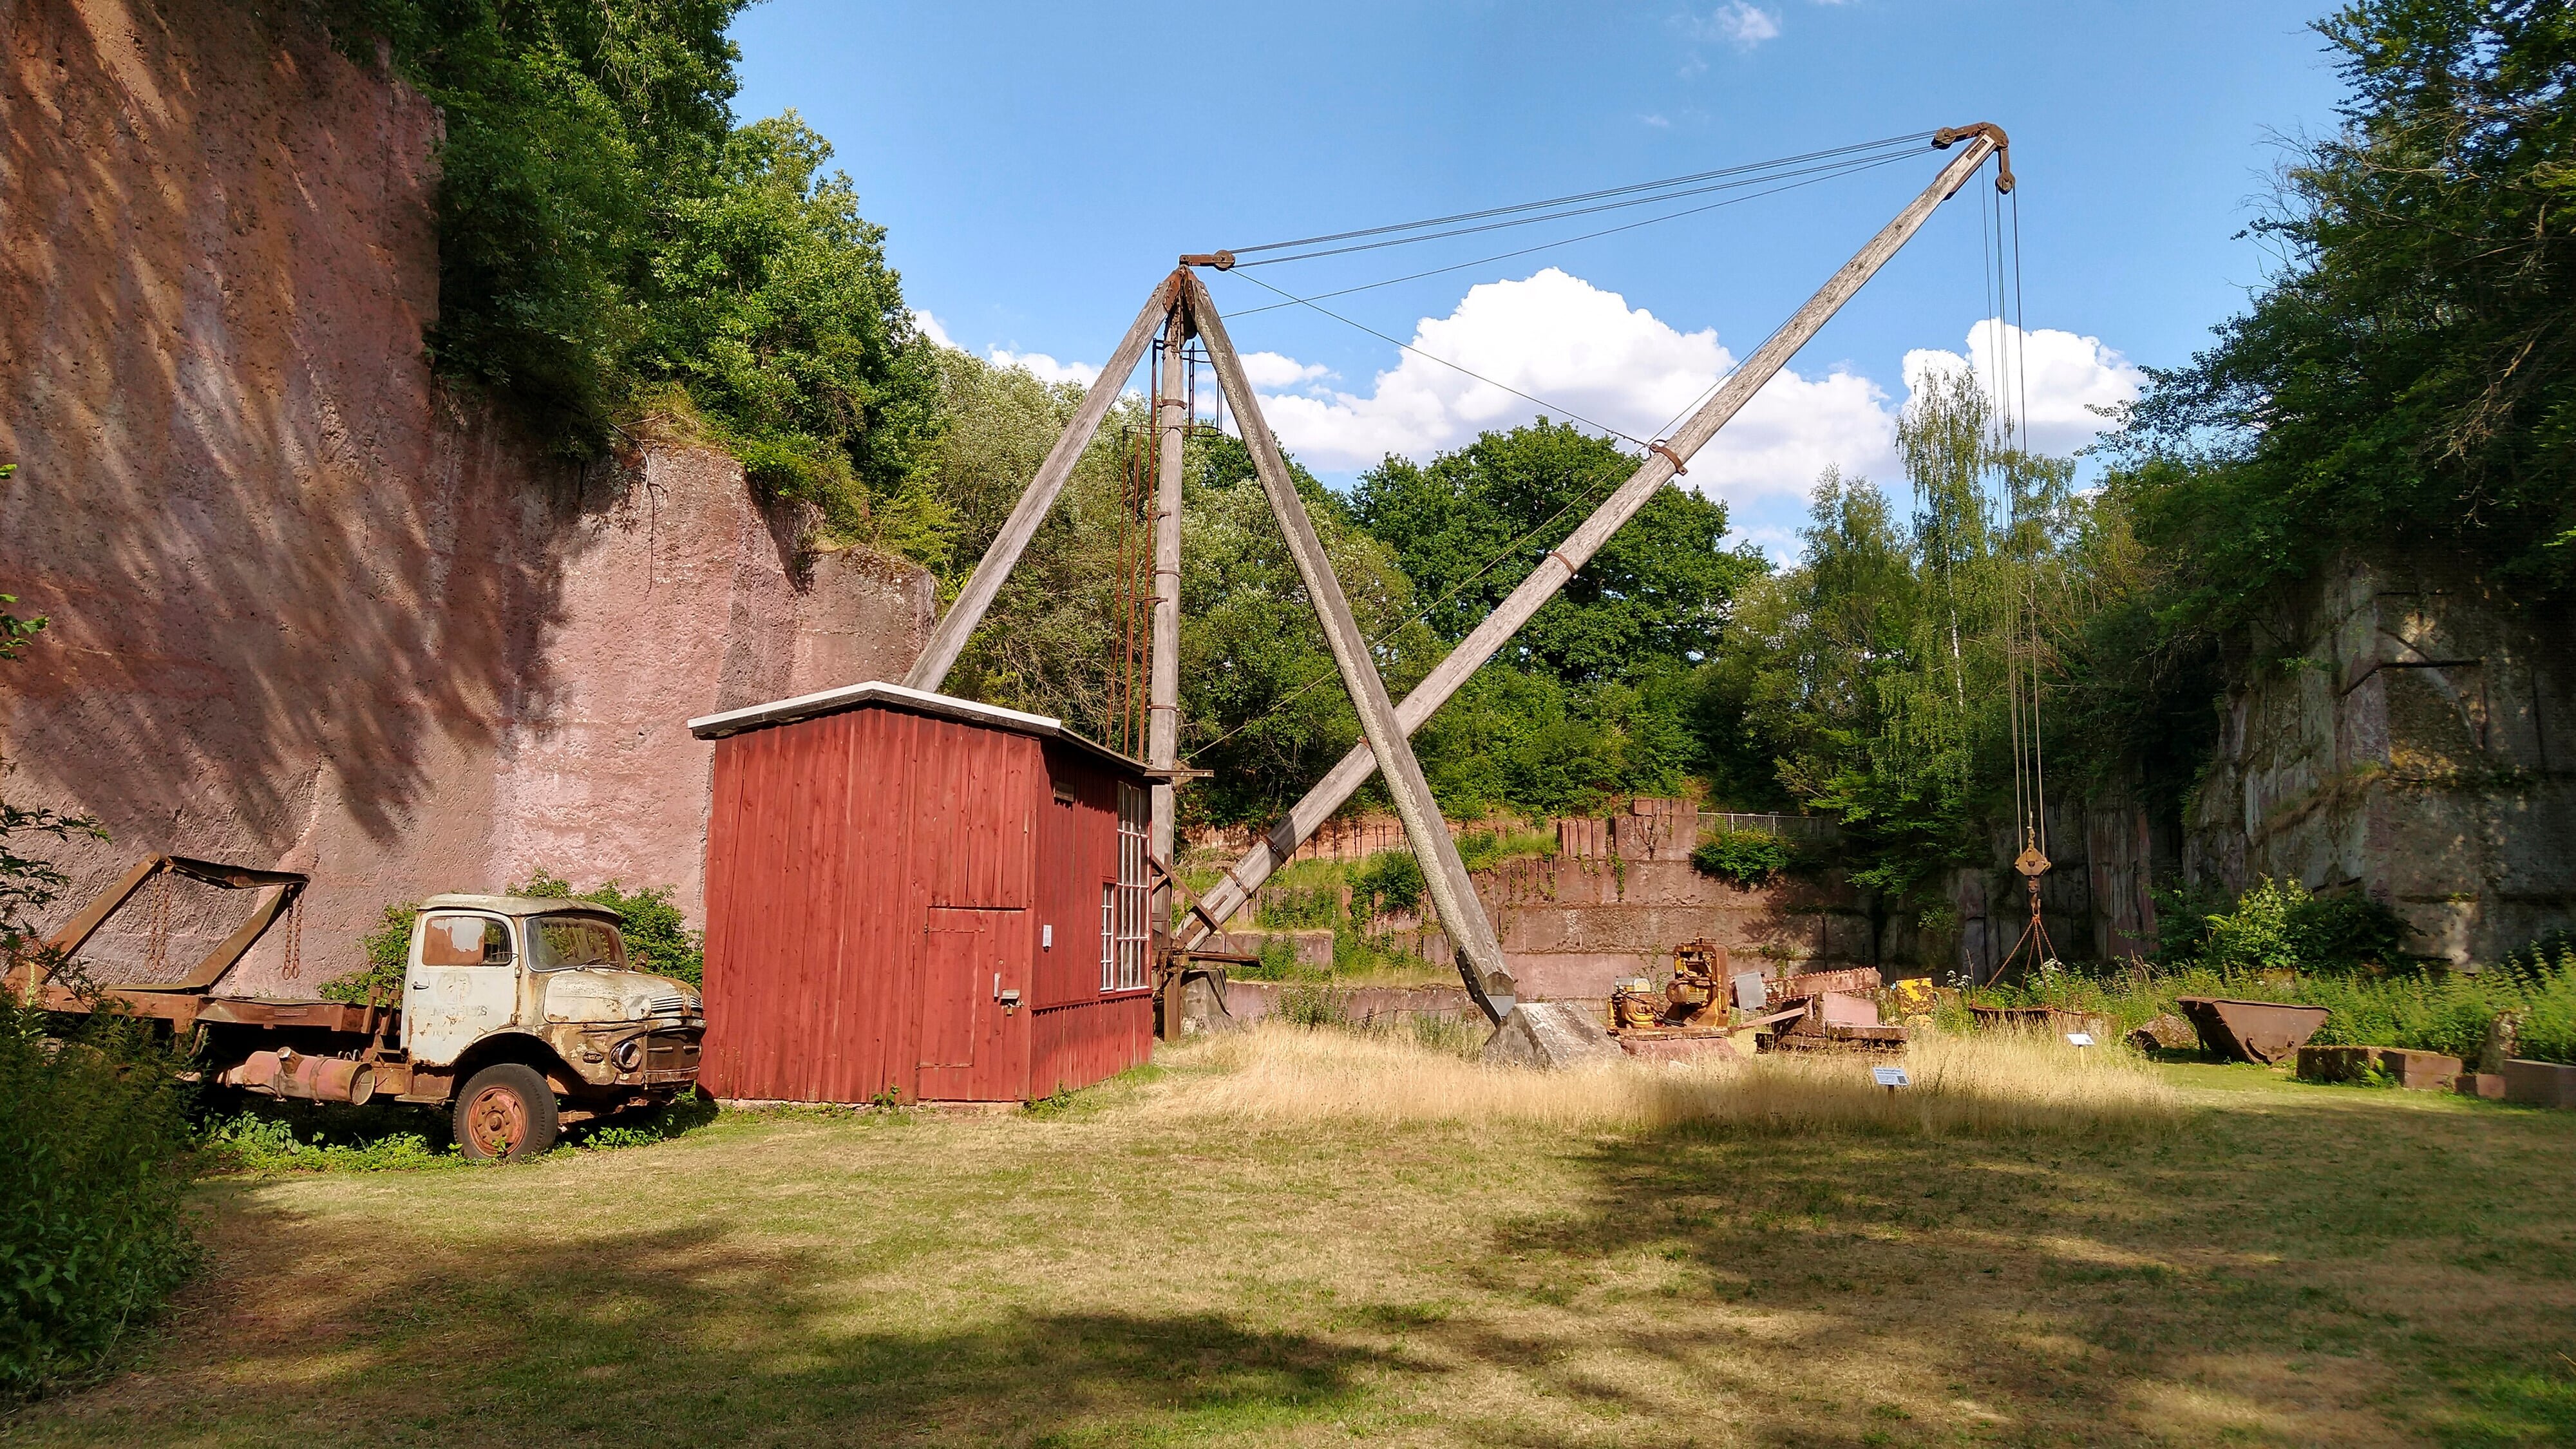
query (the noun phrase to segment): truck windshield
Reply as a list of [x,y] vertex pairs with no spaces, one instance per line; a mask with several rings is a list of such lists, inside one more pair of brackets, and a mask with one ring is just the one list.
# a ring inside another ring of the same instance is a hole
[[624,969],[627,962],[622,940],[615,927],[594,918],[548,915],[531,922],[531,965],[540,971],[586,967]]

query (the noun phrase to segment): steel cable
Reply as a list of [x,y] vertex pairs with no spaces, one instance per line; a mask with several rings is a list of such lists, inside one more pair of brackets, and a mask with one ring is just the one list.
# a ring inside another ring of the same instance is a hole
[[[1494,208],[1302,238],[1226,249],[1236,256],[1371,237],[1560,206],[1647,191],[1658,191],[1717,178],[1772,170],[1797,163],[1923,142],[1935,133],[1923,131],[1873,141],[1658,180]],[[1669,197],[1647,198],[1648,202]]]

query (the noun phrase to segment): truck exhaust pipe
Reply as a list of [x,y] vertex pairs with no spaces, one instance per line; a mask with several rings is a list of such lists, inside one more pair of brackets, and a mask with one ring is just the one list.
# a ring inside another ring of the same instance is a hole
[[374,1066],[347,1058],[306,1055],[283,1049],[250,1053],[241,1063],[217,1073],[218,1084],[288,1099],[363,1105],[371,1099],[376,1088]]

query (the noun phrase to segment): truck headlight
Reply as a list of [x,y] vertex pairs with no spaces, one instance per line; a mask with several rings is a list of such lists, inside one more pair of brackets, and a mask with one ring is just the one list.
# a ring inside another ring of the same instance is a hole
[[644,1045],[642,1038],[631,1038],[618,1044],[612,1049],[611,1058],[620,1071],[634,1071],[643,1059]]

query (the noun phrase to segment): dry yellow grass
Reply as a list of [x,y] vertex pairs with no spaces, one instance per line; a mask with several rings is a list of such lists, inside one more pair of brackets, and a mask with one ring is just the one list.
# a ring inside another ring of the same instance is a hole
[[1924,1035],[1902,1057],[1912,1084],[1892,1092],[1875,1084],[1870,1069],[1890,1058],[1783,1054],[1679,1064],[1628,1060],[1553,1073],[1489,1065],[1394,1036],[1268,1024],[1202,1043],[1175,1061],[1214,1077],[1163,1097],[1156,1111],[1281,1126],[1331,1120],[1394,1123],[1520,1124],[1576,1131],[1654,1130],[1694,1123],[1793,1133],[1838,1129],[1926,1134],[2131,1132],[2170,1125],[2181,1112],[2180,1097],[2148,1064],[2123,1050],[2073,1047],[2040,1034]]
[[[402,1449],[695,1449],[698,1445],[1236,1449],[1939,1445],[2503,1446],[2576,1443],[2576,1200],[2576,1117],[2423,1093],[2295,1085],[2255,1067],[2163,1067],[2189,1123],[2170,1132],[1922,1132],[1919,1122],[1792,1134],[1699,1124],[1601,1131],[1498,1115],[1471,1122],[1430,1086],[1409,1096],[1424,1118],[1392,1117],[1386,1080],[1466,1067],[1383,1042],[1325,1038],[1206,1043],[1041,1112],[730,1113],[676,1141],[490,1169],[222,1179],[200,1187],[210,1260],[127,1374],[0,1419],[9,1449]],[[1258,1125],[1237,1115],[1263,1080],[1370,1089],[1379,1106]],[[1963,1061],[1940,1093],[1964,1101],[1998,1088]],[[1866,1060],[1753,1064],[1866,1078]],[[1582,1099],[1579,1080],[1525,1075],[1520,1083]]]

